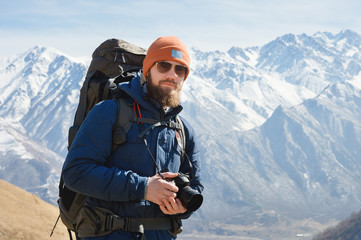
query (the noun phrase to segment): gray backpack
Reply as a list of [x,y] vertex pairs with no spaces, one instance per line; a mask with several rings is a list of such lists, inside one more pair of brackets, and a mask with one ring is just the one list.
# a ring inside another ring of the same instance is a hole
[[104,42],[96,49],[92,55],[92,60],[88,69],[85,80],[81,89],[79,103],[76,113],[73,126],[69,129],[68,144],[69,148],[79,128],[89,111],[99,102],[104,100],[113,98],[114,90],[118,83],[130,81],[142,67],[144,59],[146,55],[146,50],[125,41],[116,39],[109,39]]
[[[125,41],[117,39],[109,39],[104,42],[96,49],[92,55],[92,60],[88,69],[84,83],[80,91],[79,103],[76,112],[73,125],[69,128],[68,143],[68,149],[69,149],[82,123],[89,112],[98,102],[109,99],[117,99],[118,109],[116,124],[113,128],[113,151],[117,145],[122,144],[126,139],[126,135],[132,123],[130,120],[134,114],[133,109],[124,99],[116,95],[118,83],[130,81],[142,69],[143,61],[146,55],[146,50]],[[59,186],[59,197],[58,202],[60,214],[53,228],[52,234],[60,217],[65,226],[67,227],[70,239],[73,239],[71,231],[75,232],[76,239],[79,239],[76,232],[76,227],[78,215],[85,202],[86,196],[71,190],[66,186],[61,175]],[[183,155],[185,144],[185,136],[182,122],[177,116],[176,120],[179,127],[182,150]],[[142,119],[137,119],[137,121],[142,121]]]

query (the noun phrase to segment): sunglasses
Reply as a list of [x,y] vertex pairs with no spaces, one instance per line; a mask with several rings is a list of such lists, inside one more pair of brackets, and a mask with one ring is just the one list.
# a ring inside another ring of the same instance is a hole
[[[160,61],[161,62],[156,62],[155,64],[157,67],[158,72],[162,73],[166,73],[172,69],[173,64],[168,62]],[[188,71],[187,67],[180,65],[174,65],[175,67],[175,73],[180,77],[185,77]]]

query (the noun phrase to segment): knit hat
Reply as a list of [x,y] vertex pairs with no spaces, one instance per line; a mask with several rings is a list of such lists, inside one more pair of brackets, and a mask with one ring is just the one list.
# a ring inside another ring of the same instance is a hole
[[187,49],[186,45],[178,38],[174,36],[169,36],[165,37],[161,37],[152,43],[148,50],[145,58],[143,64],[143,70],[144,76],[146,76],[151,67],[157,62],[162,61],[172,61],[180,63],[182,65],[186,66],[188,70],[185,79],[186,79],[189,73],[190,69],[190,58]]

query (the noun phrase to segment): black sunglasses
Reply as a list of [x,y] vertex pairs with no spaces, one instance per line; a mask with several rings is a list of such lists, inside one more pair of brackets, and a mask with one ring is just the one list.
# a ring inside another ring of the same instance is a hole
[[[155,63],[157,67],[158,72],[162,73],[166,73],[172,69],[173,64],[168,62],[160,61]],[[174,65],[175,67],[175,73],[180,77],[185,77],[188,71],[187,67],[186,67],[182,65]]]

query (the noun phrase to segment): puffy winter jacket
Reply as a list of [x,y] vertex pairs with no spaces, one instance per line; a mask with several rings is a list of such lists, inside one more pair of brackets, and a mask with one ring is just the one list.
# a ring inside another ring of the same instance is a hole
[[[145,200],[145,194],[148,178],[156,174],[155,167],[144,141],[138,137],[140,129],[137,123],[133,123],[126,137],[127,141],[112,151],[112,129],[116,121],[117,105],[114,100],[107,100],[98,104],[90,111],[78,132],[67,155],[63,168],[63,175],[65,183],[69,188],[87,195],[87,204],[109,209],[119,216],[129,217],[146,218],[164,217],[165,215],[156,204]],[[181,151],[176,139],[174,129],[161,126],[152,129],[146,136],[148,146],[160,170],[166,168],[171,172],[189,173],[189,165],[188,160],[180,161]],[[119,86],[128,96],[127,101],[138,103],[142,117],[162,120],[168,117],[175,117],[182,109],[181,105],[166,112],[156,103],[147,97],[146,92],[140,83],[139,77],[135,77],[131,82]],[[200,192],[204,189],[200,182],[200,165],[198,149],[193,129],[188,122],[182,119],[185,128],[186,142],[185,152],[193,166],[194,177],[190,186]],[[175,239],[165,230],[145,231],[146,239]],[[98,239],[132,239],[132,233],[119,231],[115,231],[106,236],[89,238],[93,240]],[[176,217],[182,218],[188,218],[192,212],[187,212]]]

